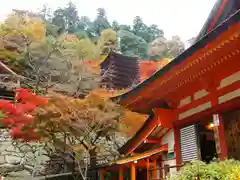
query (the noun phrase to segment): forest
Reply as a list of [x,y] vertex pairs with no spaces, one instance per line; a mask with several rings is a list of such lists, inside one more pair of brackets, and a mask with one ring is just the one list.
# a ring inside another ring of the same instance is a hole
[[[129,56],[136,56],[142,59],[159,60],[165,58],[172,58],[176,56],[181,53],[184,49],[184,44],[178,36],[173,36],[172,39],[165,39],[163,30],[159,28],[156,24],[146,25],[140,16],[136,16],[133,20],[133,24],[121,24],[116,20],[112,22],[109,22],[106,11],[102,8],[98,8],[96,12],[96,17],[91,21],[89,17],[82,15],[77,11],[76,6],[70,2],[66,7],[60,8],[52,12],[53,11],[46,6],[45,5],[39,13],[48,25],[49,26],[48,33],[52,33],[56,36],[56,31],[59,33],[63,33],[74,34],[80,39],[85,39],[90,40],[96,44],[101,38],[109,38],[109,44],[115,44],[111,48]],[[109,31],[110,28],[113,31]]]

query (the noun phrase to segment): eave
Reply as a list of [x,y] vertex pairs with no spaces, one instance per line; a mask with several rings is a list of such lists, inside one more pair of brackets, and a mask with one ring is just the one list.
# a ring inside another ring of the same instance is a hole
[[[147,120],[143,125],[141,129],[139,129],[135,135],[129,140],[119,149],[118,150],[120,154],[128,155],[129,154],[135,153],[139,153],[147,151],[153,148],[155,148],[161,145],[161,139],[171,128],[164,127],[166,126],[160,122],[158,116],[159,118],[158,114],[154,114],[152,113]],[[155,143],[149,141],[147,140],[154,140]],[[159,125],[162,124],[162,126]],[[159,141],[158,142],[158,143],[155,142]]]
[[[232,35],[239,33],[240,26],[239,22],[240,16],[240,10],[237,12],[211,32],[203,37],[203,38],[191,47],[185,51],[166,66],[157,72],[149,78],[140,84],[135,88],[120,96],[113,98],[119,100],[120,104],[129,109],[137,112],[150,114],[153,107],[161,107],[163,108],[172,107],[169,102],[165,95],[166,91],[170,91],[175,88],[176,85],[173,80],[178,81],[180,76],[183,79],[187,77],[186,75],[193,75],[198,71],[192,71],[195,69],[196,70],[204,64],[199,65],[200,60],[205,59],[201,56],[206,56],[213,55],[219,53],[221,48],[220,46],[223,41],[226,40],[226,43],[232,43],[233,39]],[[191,66],[191,69],[188,68]],[[156,99],[155,101],[152,99]]]
[[239,8],[240,10],[240,4],[239,0],[217,0],[217,1],[211,11],[203,27],[196,38],[196,42],[200,40],[204,35],[208,33],[223,21],[228,18],[231,14],[234,14]]
[[117,160],[115,163],[116,164],[120,164],[118,165],[129,163],[140,160],[146,158],[147,158],[156,154],[168,151],[168,145],[163,145],[157,148],[153,149],[152,149],[143,153],[132,155],[132,156]]

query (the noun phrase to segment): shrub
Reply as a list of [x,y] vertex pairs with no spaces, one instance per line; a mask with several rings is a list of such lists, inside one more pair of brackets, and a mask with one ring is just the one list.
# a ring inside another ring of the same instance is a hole
[[237,165],[232,168],[230,173],[228,174],[226,179],[229,180],[239,180],[240,178],[240,165]]
[[221,162],[216,161],[212,162],[209,164],[199,161],[194,161],[184,166],[177,174],[173,176],[168,178],[170,180],[192,180],[196,179],[213,180],[236,180],[240,179],[240,163],[239,161],[231,160],[226,160],[224,161],[219,161]]

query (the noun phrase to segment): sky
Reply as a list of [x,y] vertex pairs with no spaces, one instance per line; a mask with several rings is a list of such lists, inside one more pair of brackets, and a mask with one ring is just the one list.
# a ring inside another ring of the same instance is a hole
[[[119,23],[126,24],[132,24],[133,18],[136,16],[140,16],[147,25],[153,24],[157,24],[159,28],[163,30],[167,38],[175,35],[179,35],[184,42],[191,38],[196,36],[202,27],[208,16],[216,0],[137,0],[71,0],[76,5],[79,12],[79,16],[89,16],[92,20],[96,15],[96,9],[100,8],[104,8],[106,10],[109,21],[117,20]],[[40,9],[45,3],[53,10],[59,7],[64,7],[70,0],[4,0],[0,7],[0,20],[3,20],[10,13],[12,9],[20,9],[25,10],[36,11]]]

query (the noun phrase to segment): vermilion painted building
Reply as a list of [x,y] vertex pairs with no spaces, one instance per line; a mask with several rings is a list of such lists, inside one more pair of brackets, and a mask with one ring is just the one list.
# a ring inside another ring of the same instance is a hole
[[100,170],[103,179],[103,171],[113,171],[118,172],[117,179],[122,180],[127,176],[132,180],[159,179],[164,176],[161,170],[164,165],[173,166],[172,172],[176,171],[178,167],[187,162],[198,159],[208,162],[215,157],[220,159],[233,158],[240,160],[240,146],[238,142],[240,135],[240,28],[240,0],[219,0],[216,4],[201,32],[196,43],[163,68],[132,90],[118,97],[122,105],[133,111],[145,114],[149,114],[149,118],[135,136],[126,143],[119,151],[123,156],[123,158]]

